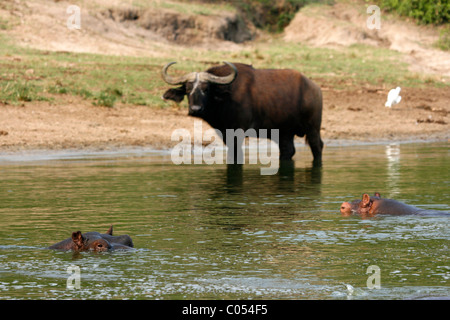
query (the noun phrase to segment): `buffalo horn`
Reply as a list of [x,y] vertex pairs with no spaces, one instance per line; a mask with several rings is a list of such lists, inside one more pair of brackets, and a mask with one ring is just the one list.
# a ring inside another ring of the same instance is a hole
[[226,76],[220,77],[207,72],[199,72],[201,73],[192,72],[182,76],[176,77],[171,76],[167,74],[167,71],[170,66],[177,62],[171,62],[165,65],[162,70],[162,76],[163,80],[169,84],[174,85],[182,84],[188,81],[194,81],[198,75],[200,81],[207,81],[218,84],[229,84],[234,80],[237,75],[237,68],[231,63],[224,61],[224,63],[228,65],[232,70],[230,74]]
[[213,75],[213,74],[206,72],[201,72],[199,76],[200,80],[205,80],[213,83],[220,84],[228,84],[232,82],[235,78],[237,75],[237,68],[231,63],[224,61],[224,63],[228,65],[232,70],[232,71],[229,75],[221,77]]
[[170,62],[163,67],[162,72],[162,76],[163,80],[169,84],[174,85],[182,84],[190,80],[194,80],[196,76],[196,72],[189,73],[185,75],[177,77],[174,77],[167,74],[167,69],[172,65],[176,63],[177,62]]

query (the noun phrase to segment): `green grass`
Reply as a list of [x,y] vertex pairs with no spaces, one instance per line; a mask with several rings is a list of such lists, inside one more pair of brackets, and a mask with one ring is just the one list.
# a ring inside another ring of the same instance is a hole
[[12,103],[25,102],[36,101],[49,100],[49,99],[39,94],[39,88],[34,84],[27,81],[10,81],[0,88],[0,97],[2,97],[1,102],[14,102]]
[[[224,12],[235,12],[236,10],[234,7],[226,3],[218,3],[214,4],[202,3],[197,3],[193,1],[174,2],[170,1],[157,1],[159,2],[154,2],[149,5],[158,8],[170,9],[179,12],[186,14],[203,15],[209,16],[210,15],[220,15]],[[148,6],[148,0],[140,0],[139,2],[143,3],[143,6]]]
[[[50,100],[62,95],[76,95],[90,101],[94,104],[112,107],[119,102],[129,104],[159,106],[164,105],[160,98],[161,92],[165,87],[159,75],[162,66],[166,60],[156,59],[110,56],[90,54],[47,52],[20,48],[4,44],[8,41],[0,41],[0,102],[14,104],[24,101]],[[32,74],[25,72],[32,69]]]
[[342,84],[351,82],[356,86],[367,84],[375,85],[398,86],[414,87],[426,85],[440,87],[447,85],[438,78],[440,77],[419,75],[408,71],[408,64],[402,61],[402,54],[397,52],[382,48],[378,48],[367,45],[353,45],[347,48],[338,49],[313,48],[299,44],[286,43],[280,40],[274,43],[256,45],[253,50],[244,51],[235,57],[252,64],[256,67],[279,68],[290,68],[298,70],[313,79],[323,79],[337,88],[344,88]]
[[356,45],[338,50],[319,48],[311,48],[300,44],[288,43],[276,38],[268,42],[255,42],[250,48],[231,52],[225,51],[182,48],[160,54],[170,58],[156,58],[113,56],[80,53],[52,52],[21,48],[4,38],[0,38],[0,102],[12,104],[43,100],[57,103],[58,99],[63,99],[68,95],[81,97],[89,103],[100,106],[114,107],[119,104],[140,105],[155,107],[164,107],[168,105],[159,98],[169,86],[162,81],[160,74],[162,66],[170,61],[179,61],[169,72],[176,74],[197,70],[203,70],[222,61],[241,62],[252,64],[255,68],[293,68],[316,80],[320,85],[322,79],[329,85],[344,89],[349,83],[356,87],[366,84],[409,87],[420,86],[433,86],[437,87],[448,86],[437,77],[423,76],[409,72],[401,54],[385,49],[362,45]]
[[[199,2],[190,0],[173,1],[167,0],[123,0],[115,3],[115,4],[119,3],[118,7],[133,7],[139,9],[166,9],[185,14],[200,15],[210,16],[211,15],[221,15],[225,12],[236,12],[236,8],[232,5],[225,2],[225,1],[218,3]],[[80,6],[84,8],[100,9],[104,9],[103,5],[99,5],[98,3],[87,0],[78,0]]]
[[435,47],[445,51],[450,51],[450,25],[448,25],[444,27],[440,32],[439,40],[435,43]]
[[4,20],[1,16],[0,19],[0,30],[9,30],[10,28],[10,23],[9,25],[8,21]]

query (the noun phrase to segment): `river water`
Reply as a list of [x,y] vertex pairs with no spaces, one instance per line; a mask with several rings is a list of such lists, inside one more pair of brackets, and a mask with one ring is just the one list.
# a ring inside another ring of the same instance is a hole
[[[260,165],[174,165],[168,153],[139,150],[97,153],[38,153],[0,155],[0,299],[407,299],[425,297],[450,296],[449,218],[444,216],[381,216],[370,219],[340,217],[340,203],[377,191],[386,196],[423,208],[450,211],[450,165],[448,142],[427,143],[326,146],[323,168],[312,168],[309,149],[299,146],[293,163],[281,167],[275,175],[261,175]],[[116,235],[127,234],[133,238],[135,250],[126,251],[73,253],[48,250],[47,246],[66,238],[76,230],[105,232],[112,223]]]

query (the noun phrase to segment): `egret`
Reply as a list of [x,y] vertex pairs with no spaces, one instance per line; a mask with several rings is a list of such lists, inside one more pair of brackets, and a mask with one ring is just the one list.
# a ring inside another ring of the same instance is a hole
[[389,107],[389,108],[396,104],[397,104],[401,101],[401,97],[399,94],[402,88],[398,87],[394,89],[391,89],[388,94],[387,100],[385,104],[385,107]]

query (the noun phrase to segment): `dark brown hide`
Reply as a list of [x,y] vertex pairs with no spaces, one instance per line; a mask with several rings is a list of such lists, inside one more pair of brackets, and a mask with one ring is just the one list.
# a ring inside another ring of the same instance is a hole
[[[320,131],[322,115],[322,96],[321,89],[310,80],[297,71],[288,69],[255,69],[249,65],[234,63],[238,74],[230,84],[217,84],[209,82],[197,82],[188,81],[179,87],[166,91],[162,98],[180,102],[186,94],[189,101],[189,115],[201,118],[207,122],[214,128],[220,131],[226,145],[226,129],[241,129],[246,130],[254,128],[258,134],[260,129],[279,129],[280,160],[290,160],[295,152],[293,140],[295,135],[302,137],[305,136],[313,154],[315,165],[321,165],[323,144],[320,135]],[[209,68],[207,72],[220,77],[228,76],[233,70],[227,65]]]

